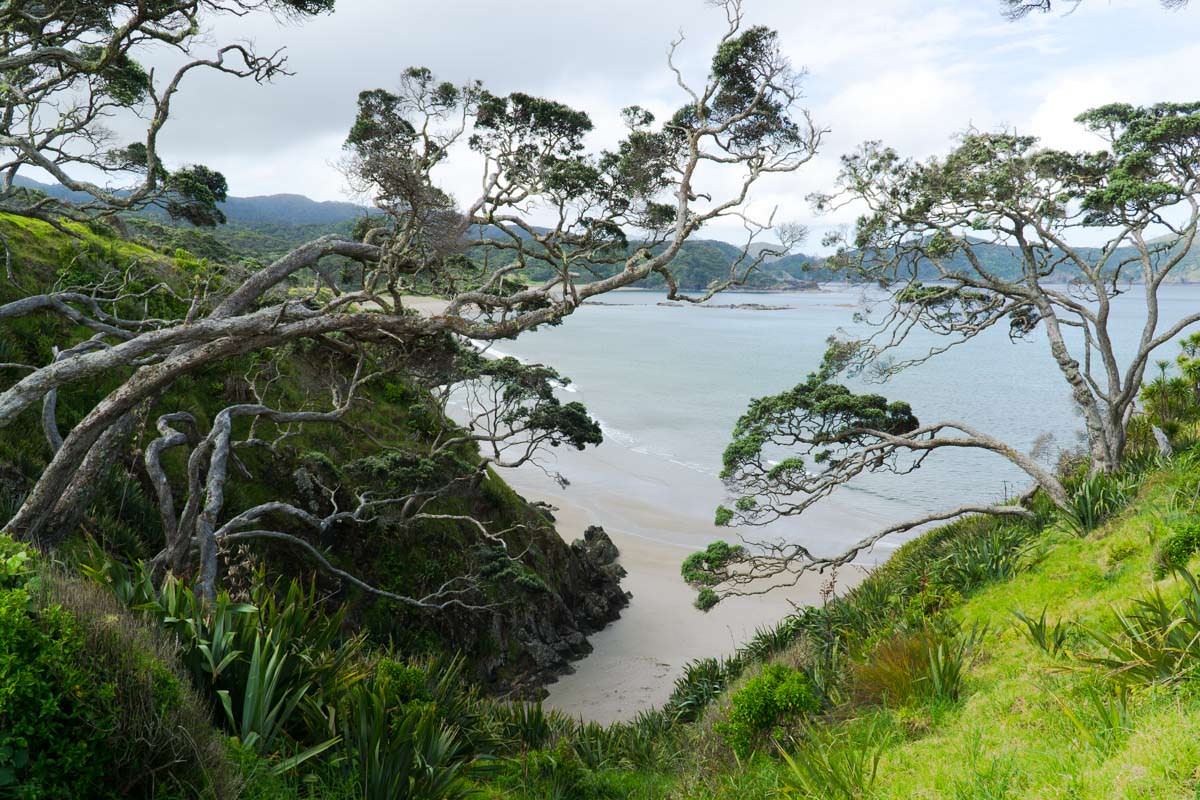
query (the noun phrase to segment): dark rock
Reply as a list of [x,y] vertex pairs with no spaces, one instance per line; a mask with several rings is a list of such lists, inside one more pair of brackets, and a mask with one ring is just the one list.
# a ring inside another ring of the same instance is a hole
[[599,526],[589,526],[585,531],[583,540],[577,539],[570,545],[580,556],[587,559],[595,568],[600,569],[614,563],[619,556],[619,551],[603,528]]
[[569,546],[558,537],[553,546],[543,542],[543,552],[547,555],[546,574],[554,576],[546,582],[550,588],[533,603],[528,602],[494,611],[490,632],[499,649],[508,655],[489,660],[485,680],[495,692],[503,692],[514,698],[537,699],[545,695],[544,685],[571,671],[570,662],[591,652],[592,648],[586,637],[618,618],[622,609],[628,605],[631,595],[621,589],[620,582],[626,571],[618,564],[619,551],[602,527],[591,526]]

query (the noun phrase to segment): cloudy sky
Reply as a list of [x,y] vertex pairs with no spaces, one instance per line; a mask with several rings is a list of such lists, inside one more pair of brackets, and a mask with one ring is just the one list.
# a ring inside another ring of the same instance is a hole
[[[267,16],[217,21],[210,32],[211,41],[251,40],[261,50],[286,47],[293,76],[263,86],[218,75],[199,76],[178,96],[164,139],[167,160],[205,163],[225,173],[236,196],[294,191],[318,199],[347,199],[347,190],[334,165],[354,113],[356,94],[363,89],[392,86],[403,67],[423,64],[453,82],[479,78],[494,92],[524,91],[551,97],[588,111],[595,123],[594,145],[609,146],[620,133],[619,108],[636,103],[666,114],[682,100],[664,63],[667,42],[684,32],[683,69],[700,81],[725,18],[701,0],[605,0],[580,4],[558,0],[516,0],[505,4],[475,0],[339,0],[336,13],[300,24],[282,24]],[[776,27],[794,64],[808,70],[805,102],[820,125],[831,129],[821,156],[798,173],[762,184],[753,200],[758,214],[778,206],[777,219],[803,221],[818,229],[844,220],[814,217],[803,196],[831,185],[839,155],[865,139],[881,139],[909,155],[924,156],[944,151],[958,130],[1008,127],[1041,136],[1054,146],[1091,147],[1097,143],[1070,120],[1083,109],[1111,101],[1145,102],[1200,99],[1200,5],[1175,13],[1162,11],[1154,0],[1087,0],[1071,14],[1038,15],[1016,23],[1003,20],[993,0],[745,0],[747,23]],[[479,183],[474,164],[463,159],[447,167],[440,180],[463,201]],[[734,239],[733,228],[707,234]]]

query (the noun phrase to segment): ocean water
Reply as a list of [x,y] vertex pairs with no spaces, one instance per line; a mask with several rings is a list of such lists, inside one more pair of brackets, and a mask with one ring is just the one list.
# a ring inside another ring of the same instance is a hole
[[[728,308],[663,307],[661,292],[621,291],[602,298],[605,305],[587,305],[559,326],[541,329],[495,346],[493,351],[553,366],[574,382],[561,396],[582,401],[602,424],[606,442],[595,450],[554,452],[541,466],[544,471],[560,471],[572,482],[569,492],[615,491],[687,515],[696,528],[706,523],[724,495],[716,474],[733,426],[750,399],[790,388],[818,365],[830,334],[863,330],[854,320],[865,299],[862,288],[843,287],[796,294],[726,294],[709,304],[754,303],[788,308],[769,311]],[[921,422],[949,419],[962,421],[1028,451],[1042,434],[1052,434],[1058,447],[1077,445],[1083,427],[1041,329],[1026,341],[1011,342],[1005,330],[995,329],[880,384],[857,379],[850,383],[910,403]],[[935,453],[912,475],[870,475],[844,488],[799,519],[786,520],[755,533],[756,537],[802,540],[819,551],[834,550],[869,532],[867,528],[970,502],[991,501],[1018,493],[1031,483],[1024,473],[999,457],[982,451]],[[1128,353],[1138,338],[1145,313],[1138,286],[1114,305],[1112,329],[1118,351]],[[1172,321],[1200,307],[1200,286],[1170,286],[1161,290],[1161,320]],[[945,340],[920,333],[898,355],[915,354]],[[551,486],[543,474],[529,467],[518,484]],[[694,544],[714,533],[709,523],[680,544]],[[1174,359],[1177,349],[1172,343],[1158,351],[1157,357]],[[648,538],[680,538],[667,532],[649,530]]]

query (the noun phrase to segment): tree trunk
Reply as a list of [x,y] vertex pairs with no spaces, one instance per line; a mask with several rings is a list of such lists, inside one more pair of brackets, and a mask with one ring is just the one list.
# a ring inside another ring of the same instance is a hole
[[120,460],[141,420],[141,415],[135,412],[129,412],[105,432],[90,449],[72,478],[53,506],[44,523],[40,539],[42,546],[55,545],[70,535],[79,525],[86,510],[91,504],[103,480],[109,471],[119,467]]

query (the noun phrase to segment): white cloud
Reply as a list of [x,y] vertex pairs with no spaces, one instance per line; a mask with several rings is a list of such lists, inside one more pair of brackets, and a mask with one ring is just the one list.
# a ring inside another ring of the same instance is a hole
[[[520,90],[550,96],[589,111],[596,124],[593,145],[610,146],[620,134],[619,108],[634,102],[668,114],[682,97],[665,65],[666,46],[682,29],[687,33],[678,61],[689,77],[702,78],[724,18],[700,0],[615,0],[586,4],[525,0],[501,6],[482,0],[441,0],[436,3],[399,3],[394,0],[340,0],[336,13],[299,25],[281,25],[265,16],[221,20],[212,33],[213,40],[253,39],[262,50],[287,44],[294,76],[265,87],[219,75],[198,75],[180,95],[163,140],[169,162],[207,162],[227,173],[233,194],[296,192],[322,199],[342,198],[344,182],[332,166],[353,116],[358,91],[392,84],[403,67],[422,63],[455,82],[480,77],[498,92]],[[1200,44],[1200,7],[1170,15],[1146,0],[1088,0],[1073,15],[1039,15],[1015,24],[1003,20],[994,0],[858,0],[839,4],[819,0],[746,0],[747,23],[776,27],[793,62],[810,70],[806,91],[817,122],[832,129],[822,155],[798,174],[767,179],[755,195],[755,209],[764,214],[779,205],[779,219],[799,219],[818,227],[847,221],[847,215],[814,220],[803,196],[829,187],[837,173],[837,157],[865,139],[882,139],[905,154],[921,156],[947,150],[953,135],[970,125],[988,129],[1011,125],[1061,146],[1090,146],[1095,143],[1070,120],[1084,107],[1119,99],[1141,102],[1200,97],[1195,71]],[[467,159],[444,167],[440,176],[459,199],[470,196],[479,183],[475,165]],[[716,226],[706,236],[739,235],[737,226]]]
[[1073,120],[1083,110],[1113,102],[1150,104],[1161,101],[1186,101],[1200,99],[1200,84],[1195,80],[1196,65],[1200,63],[1200,45],[1188,45],[1168,52],[1156,52],[1140,57],[1116,59],[1098,59],[1094,62],[1075,67],[1049,77],[1038,85],[1040,100],[1029,117],[1028,131],[1041,137],[1047,145],[1067,149],[1095,149],[1098,145],[1097,138]]

